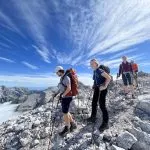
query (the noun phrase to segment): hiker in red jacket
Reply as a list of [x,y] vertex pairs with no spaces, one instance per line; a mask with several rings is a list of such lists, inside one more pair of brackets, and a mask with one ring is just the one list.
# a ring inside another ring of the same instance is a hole
[[127,57],[125,56],[122,57],[123,62],[120,64],[118,77],[120,77],[120,75],[122,75],[123,85],[124,83],[124,88],[125,96],[129,93],[128,88],[128,84],[130,87],[130,89],[132,94],[132,98],[135,98],[134,92],[133,79],[133,72],[132,68],[131,63],[130,64],[127,60]]

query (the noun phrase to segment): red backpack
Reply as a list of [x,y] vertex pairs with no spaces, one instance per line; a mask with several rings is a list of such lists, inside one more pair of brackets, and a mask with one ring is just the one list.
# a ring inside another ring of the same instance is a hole
[[[71,92],[68,93],[67,96],[76,96],[78,93],[78,78],[76,72],[73,68],[69,68],[71,69],[66,70],[65,75],[64,74],[63,78],[66,76],[68,76],[70,78],[71,82]],[[61,80],[63,81],[63,79]]]

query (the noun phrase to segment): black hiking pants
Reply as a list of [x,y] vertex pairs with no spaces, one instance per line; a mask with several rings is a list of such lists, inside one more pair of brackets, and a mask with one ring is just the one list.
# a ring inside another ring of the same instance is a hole
[[99,90],[99,87],[95,87],[94,90],[93,98],[92,103],[92,111],[91,116],[92,118],[96,118],[97,110],[97,105],[99,101],[99,105],[102,112],[103,118],[103,123],[108,123],[109,118],[108,113],[106,106],[106,101],[107,89],[102,91]]

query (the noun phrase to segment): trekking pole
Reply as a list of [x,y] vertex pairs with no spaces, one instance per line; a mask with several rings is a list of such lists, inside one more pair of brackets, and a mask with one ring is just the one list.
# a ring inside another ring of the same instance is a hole
[[141,95],[141,91],[139,87],[139,84],[137,84],[137,87],[140,95]]
[[137,86],[137,87],[139,91],[139,92],[141,96],[141,92],[138,81],[138,73],[136,78]]
[[[90,100],[92,96],[93,90],[91,90],[89,96],[88,100],[87,101],[85,109],[86,108],[87,111],[88,109],[88,105]],[[87,113],[87,118],[88,116],[88,111]]]
[[[50,150],[51,139],[53,135],[54,128],[56,119],[56,114],[53,119],[52,112],[52,111],[54,104],[54,98],[56,97],[53,97],[52,107],[51,112],[51,120],[50,129],[49,138],[48,149],[46,150]],[[57,109],[60,101],[60,97],[59,100],[57,102],[55,109]]]
[[116,82],[116,86],[115,93],[115,98],[117,94],[117,90],[118,86],[117,88],[118,84],[118,80],[119,74],[117,73]]

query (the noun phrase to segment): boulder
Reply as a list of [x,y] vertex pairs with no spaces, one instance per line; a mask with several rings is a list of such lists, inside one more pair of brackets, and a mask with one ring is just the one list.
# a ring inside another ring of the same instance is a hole
[[126,131],[122,133],[118,136],[116,142],[117,140],[117,145],[122,148],[127,149],[127,150],[131,148],[133,144],[137,142],[137,139],[133,136],[135,135],[133,135],[127,131]]
[[133,123],[136,128],[140,127],[142,131],[146,132],[146,133],[150,134],[150,123],[143,121],[139,118],[137,117],[135,117],[133,121]]
[[148,115],[150,115],[150,108],[149,110],[150,106],[150,100],[146,100],[148,99],[140,101],[139,101],[136,106],[136,110],[135,111],[138,115],[139,111],[137,110],[139,110]]
[[38,139],[36,139],[32,142],[31,146],[32,145],[31,147],[33,147],[39,144],[40,143]]
[[122,148],[115,145],[112,145],[111,148],[111,150],[126,150]]
[[147,143],[147,146],[148,144],[150,148],[150,135],[145,132],[141,131],[142,130],[135,128],[131,128],[133,129],[128,129],[128,131],[134,135],[139,142],[143,143]]
[[134,144],[133,145],[131,149],[132,150],[150,150],[150,146],[143,142],[138,141]]
[[27,146],[26,145],[30,143],[30,140],[27,138],[20,138],[20,142],[23,147]]

